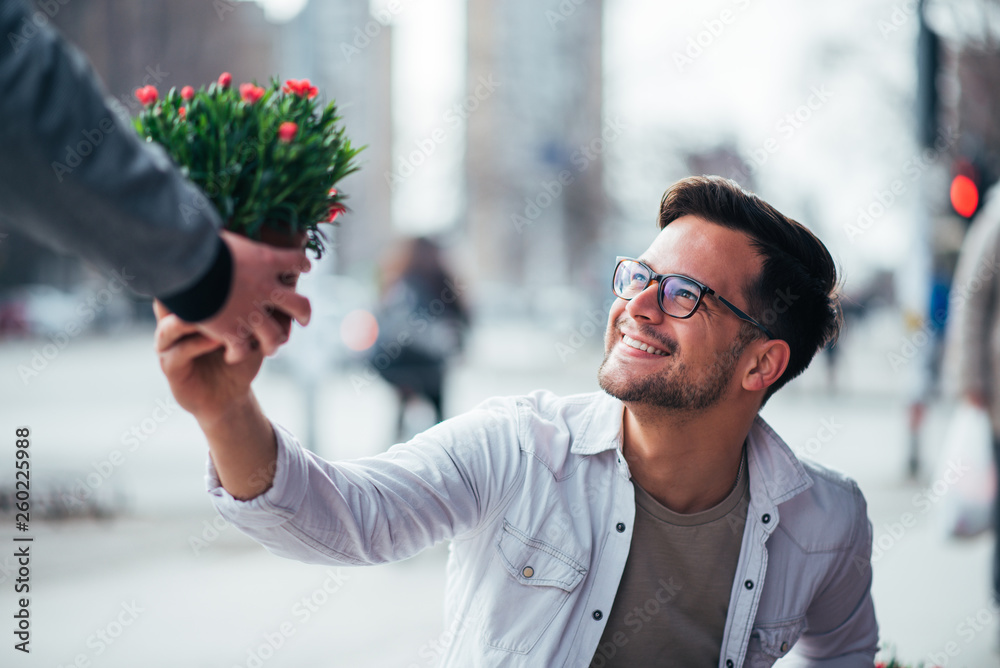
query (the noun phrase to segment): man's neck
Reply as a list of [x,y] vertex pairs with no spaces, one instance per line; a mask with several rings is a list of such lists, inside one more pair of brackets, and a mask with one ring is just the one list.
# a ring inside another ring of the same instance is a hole
[[753,420],[753,414],[748,421],[739,411],[710,410],[692,417],[689,412],[683,415],[643,406],[625,406],[623,429],[623,451],[635,483],[665,506],[675,512],[689,514],[709,509],[723,501],[733,489],[741,463],[743,446]]

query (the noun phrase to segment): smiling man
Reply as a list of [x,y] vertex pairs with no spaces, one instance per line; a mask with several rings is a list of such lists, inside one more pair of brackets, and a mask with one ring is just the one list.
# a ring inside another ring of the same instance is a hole
[[222,364],[216,344],[162,309],[156,338],[162,366],[179,404],[196,416],[209,441],[211,493],[223,516],[277,554],[311,562],[360,565],[404,559],[442,540],[452,540],[445,622],[456,634],[444,654],[443,666],[632,666],[767,666],[789,653],[806,666],[870,667],[878,644],[871,593],[871,530],[863,497],[853,481],[813,463],[801,462],[757,414],[767,397],[802,371],[838,328],[835,267],[827,249],[810,231],[727,179],[687,178],[668,189],[660,206],[660,233],[639,259],[620,258],[613,268],[614,294],[599,379],[604,392],[562,397],[541,390],[526,396],[493,399],[375,457],[332,464],[302,449],[291,434],[268,421],[249,388],[261,358],[235,366]]

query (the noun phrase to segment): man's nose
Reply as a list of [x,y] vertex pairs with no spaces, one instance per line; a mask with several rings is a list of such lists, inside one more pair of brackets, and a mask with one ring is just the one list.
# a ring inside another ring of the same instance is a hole
[[655,323],[661,321],[664,315],[659,306],[657,294],[660,287],[659,281],[651,281],[642,291],[628,302],[625,310],[633,319],[641,319]]

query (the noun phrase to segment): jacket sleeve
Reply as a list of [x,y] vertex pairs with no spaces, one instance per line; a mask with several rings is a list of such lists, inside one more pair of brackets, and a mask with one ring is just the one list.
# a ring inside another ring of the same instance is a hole
[[406,443],[394,446],[382,455],[345,462],[331,463],[302,448],[290,433],[277,426],[278,455],[272,488],[250,501],[235,500],[221,485],[209,461],[208,489],[222,517],[275,554],[305,562],[350,565],[376,564],[405,559],[443,540],[473,533],[500,510],[514,487],[513,482],[522,474],[515,407],[511,399],[492,400],[469,412],[443,422]]
[[[221,222],[207,198],[175,168],[168,155],[158,147],[141,141],[132,127],[117,115],[104,103],[101,87],[85,59],[48,27],[38,27],[28,6],[19,0],[0,1],[0,133],[0,217],[5,223],[58,250],[72,251],[103,269],[131,276],[130,289],[157,297],[178,295],[211,274],[211,266],[224,260],[217,231]],[[226,280],[225,299],[231,277],[217,271],[216,280]]]
[[855,502],[854,535],[818,594],[810,606],[806,616],[807,628],[781,666],[792,666],[818,668],[872,668],[878,647],[878,629],[871,592],[872,578],[871,554],[873,537],[872,526],[867,516],[867,505],[861,492],[852,480]]
[[980,392],[991,398],[993,390],[991,371],[990,330],[996,315],[997,252],[1000,240],[1000,192],[994,191],[991,195],[992,201],[982,212],[968,232],[963,243],[950,295],[950,310],[947,337],[946,364],[949,384],[957,393]]

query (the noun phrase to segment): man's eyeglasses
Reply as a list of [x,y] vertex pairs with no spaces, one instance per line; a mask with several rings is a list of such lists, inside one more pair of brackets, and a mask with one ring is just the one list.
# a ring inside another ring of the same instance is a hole
[[657,296],[659,308],[667,315],[675,318],[686,319],[693,315],[706,294],[714,294],[718,300],[739,318],[754,325],[763,331],[770,340],[774,338],[768,329],[703,283],[682,275],[672,274],[658,274],[640,261],[634,259],[618,257],[613,279],[613,291],[616,296],[627,301],[639,295],[653,281],[659,281]]

